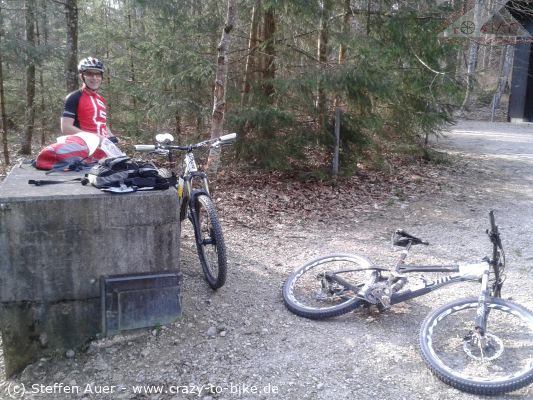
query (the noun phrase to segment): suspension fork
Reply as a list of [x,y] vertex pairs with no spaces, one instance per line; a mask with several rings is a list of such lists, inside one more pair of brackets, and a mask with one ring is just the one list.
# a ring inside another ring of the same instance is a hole
[[[207,175],[203,172],[199,171],[192,171],[183,176],[183,186],[181,196],[182,194],[182,202],[189,208],[191,217],[195,215],[194,205],[195,203],[195,197],[200,193],[205,194],[210,197]],[[194,181],[195,177],[201,179],[202,183],[202,189],[194,189]],[[178,187],[178,195],[179,193],[179,189]]]
[[191,223],[192,223],[195,234],[196,241],[198,244],[202,244],[202,235],[200,223],[200,217],[197,212],[195,208],[196,198],[201,195],[205,195],[210,197],[208,192],[203,190],[197,190],[195,191],[191,191],[191,195],[188,204],[189,209],[191,218]]
[[481,292],[478,299],[478,304],[476,317],[475,324],[475,331],[482,337],[484,337],[486,331],[487,319],[489,311],[487,305],[487,301],[489,297],[489,269],[486,269],[483,274],[481,280]]
[[190,220],[193,226],[195,241],[197,245],[202,245],[203,240],[202,237],[202,233],[200,223],[200,218],[194,206],[196,196],[193,195],[189,201],[188,208],[189,206],[190,214]]

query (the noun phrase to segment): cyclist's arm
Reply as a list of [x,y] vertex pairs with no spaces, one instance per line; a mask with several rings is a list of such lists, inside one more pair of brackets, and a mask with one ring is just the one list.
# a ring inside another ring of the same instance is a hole
[[73,118],[65,117],[61,117],[61,130],[63,135],[73,135],[77,133],[82,132],[82,130],[74,125],[75,119]]
[[111,130],[108,124],[106,127],[107,136],[108,138],[115,137],[118,142],[118,137],[116,137],[116,136]]
[[82,90],[78,90],[71,93],[66,97],[65,101],[64,108],[61,119],[61,130],[63,135],[72,135],[82,131],[79,127],[75,126],[77,117],[77,112],[80,99],[82,94]]

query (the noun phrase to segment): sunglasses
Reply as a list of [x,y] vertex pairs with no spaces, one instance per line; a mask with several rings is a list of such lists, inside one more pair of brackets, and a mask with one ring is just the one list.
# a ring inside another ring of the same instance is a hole
[[84,76],[93,77],[101,77],[103,76],[102,72],[92,71],[86,71],[85,73],[84,71]]

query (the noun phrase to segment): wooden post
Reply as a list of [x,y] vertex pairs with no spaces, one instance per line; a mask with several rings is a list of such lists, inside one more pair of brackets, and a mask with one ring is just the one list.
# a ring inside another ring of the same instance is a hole
[[336,181],[339,170],[339,161],[340,139],[340,125],[341,111],[340,107],[336,107],[335,112],[335,125],[334,129],[335,139],[333,159],[332,172],[333,180]]

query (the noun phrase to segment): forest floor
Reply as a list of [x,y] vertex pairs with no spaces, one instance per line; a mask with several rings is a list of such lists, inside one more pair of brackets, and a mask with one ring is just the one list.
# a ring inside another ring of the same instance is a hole
[[[453,299],[476,293],[478,285],[464,284],[449,287],[393,307],[390,311],[378,313],[360,310],[327,321],[312,321],[292,315],[283,304],[281,288],[290,272],[310,258],[332,252],[354,252],[364,254],[378,264],[392,263],[399,254],[390,244],[390,234],[399,227],[429,241],[431,246],[413,249],[412,262],[441,263],[476,261],[489,253],[490,247],[485,232],[488,224],[487,211],[495,208],[507,253],[508,275],[503,294],[532,309],[533,247],[529,242],[533,234],[533,125],[463,121],[435,143],[434,148],[447,154],[438,164],[423,162],[394,164],[394,174],[364,171],[333,186],[316,181],[302,182],[274,175],[242,174],[230,170],[216,183],[215,200],[220,213],[228,251],[229,271],[226,285],[214,293],[203,280],[189,224],[184,224],[182,233],[183,315],[177,322],[161,329],[144,330],[94,341],[86,353],[76,353],[73,358],[58,357],[42,359],[11,380],[0,379],[0,399],[9,398],[7,389],[23,384],[26,389],[23,399],[304,399],[357,398],[361,400],[380,399],[478,399],[442,383],[426,368],[417,348],[419,325],[432,309]],[[31,388],[53,388],[54,382],[80,390],[77,396],[63,393],[47,394]],[[524,400],[533,398],[533,385],[513,393],[491,398]],[[106,386],[114,388],[111,394],[90,393]],[[160,389],[161,394],[146,394]]]

